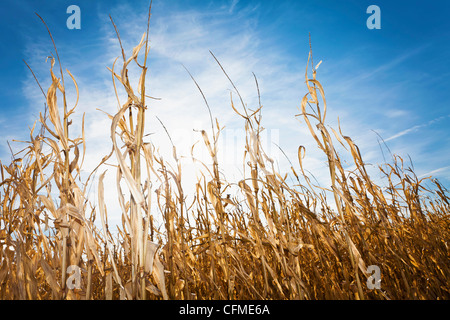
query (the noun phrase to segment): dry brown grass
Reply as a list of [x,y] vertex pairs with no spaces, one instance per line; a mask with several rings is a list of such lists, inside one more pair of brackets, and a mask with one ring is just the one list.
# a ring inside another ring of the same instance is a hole
[[[316,77],[316,69],[307,67],[305,74],[307,92],[302,100],[300,118],[305,122],[328,164],[331,186],[327,191],[313,185],[303,167],[304,147],[297,148],[299,169],[290,168],[298,183],[293,186],[286,182],[287,175],[277,172],[271,159],[263,151],[259,137],[262,129],[260,104],[252,111],[247,108],[232,81],[241,105],[236,107],[231,97],[231,107],[243,119],[246,135],[246,163],[250,174],[239,181],[227,181],[219,172],[217,142],[222,128],[211,118],[212,132],[200,131],[213,165],[204,164],[203,174],[196,185],[193,203],[187,204],[181,183],[182,167],[174,146],[174,159],[167,160],[159,156],[154,145],[143,141],[146,105],[145,83],[148,48],[148,27],[139,44],[127,58],[123,47],[121,71],[116,71],[117,59],[111,69],[119,109],[111,118],[112,152],[103,159],[96,170],[102,169],[105,161],[114,155],[117,160],[116,177],[122,220],[115,237],[109,230],[103,183],[104,170],[98,180],[98,207],[87,201],[87,188],[92,176],[82,182],[80,172],[85,151],[84,127],[80,137],[75,138],[68,132],[72,114],[76,107],[68,108],[65,95],[64,74],[60,63],[60,79],[53,73],[54,57],[50,71],[52,83],[45,94],[48,110],[39,120],[40,132],[34,126],[25,147],[9,165],[1,165],[0,202],[0,299],[446,299],[450,297],[449,274],[449,198],[445,189],[437,180],[419,179],[398,155],[394,162],[378,167],[388,183],[384,189],[369,177],[357,145],[339,129],[329,131],[325,125],[326,111],[325,92]],[[381,268],[382,285],[380,290],[370,290],[366,285],[368,265],[377,265]],[[350,172],[344,170],[334,143],[339,143],[347,149],[357,168]],[[81,267],[80,286],[73,290],[66,286],[68,266]],[[128,68],[133,62],[143,71],[136,91],[130,84]],[[239,198],[228,198],[225,191],[236,184],[242,192]],[[117,84],[126,90],[126,102],[120,105]],[[164,219],[164,230],[157,229],[152,221],[159,215]],[[425,188],[425,180],[433,182],[434,190]],[[63,109],[57,105],[57,96],[62,96]],[[99,217],[103,228],[97,228],[94,222]],[[75,78],[66,70],[78,90]],[[158,211],[151,210],[153,202],[157,204]],[[143,62],[137,60],[142,50]]]

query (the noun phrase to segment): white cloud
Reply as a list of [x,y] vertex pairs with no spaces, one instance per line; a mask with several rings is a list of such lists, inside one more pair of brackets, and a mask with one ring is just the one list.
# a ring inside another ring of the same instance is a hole
[[233,13],[234,10],[236,6],[239,2],[239,0],[232,0],[229,10],[229,13]]
[[441,116],[431,120],[423,124],[413,126],[407,129],[401,131],[393,135],[386,139],[385,138],[385,142],[396,139],[410,133],[415,132],[422,128],[432,125],[439,121],[443,120],[446,118],[450,117],[450,115],[446,115],[448,116]]

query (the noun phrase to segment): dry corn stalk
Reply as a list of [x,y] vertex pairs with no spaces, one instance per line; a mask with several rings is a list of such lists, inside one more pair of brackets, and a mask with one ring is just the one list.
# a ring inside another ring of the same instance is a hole
[[[221,130],[198,83],[192,78],[204,99],[210,116],[212,132],[200,131],[201,138],[212,160],[212,165],[203,163],[192,202],[188,203],[182,183],[182,162],[173,144],[173,159],[165,159],[159,155],[155,143],[145,141],[146,80],[149,28],[127,58],[114,22],[121,48],[123,64],[119,72],[115,71],[116,60],[110,70],[118,103],[118,111],[110,117],[112,150],[84,182],[80,176],[85,150],[84,117],[80,137],[69,134],[69,125],[78,102],[78,87],[74,76],[68,71],[77,91],[77,100],[69,111],[61,63],[55,47],[56,60],[52,56],[50,70],[51,86],[44,94],[48,112],[40,115],[40,131],[34,125],[23,150],[15,155],[9,165],[1,164],[0,205],[0,299],[439,299],[448,299],[450,295],[449,278],[450,200],[447,189],[436,180],[419,179],[400,157],[395,156],[392,162],[379,167],[387,182],[386,186],[378,185],[370,178],[357,145],[339,129],[329,131],[325,123],[326,111],[325,90],[317,78],[317,66],[312,68],[312,77],[305,73],[307,94],[302,98],[301,115],[319,149],[323,151],[328,166],[331,185],[324,188],[315,185],[304,165],[305,147],[298,147],[298,171],[292,163],[290,169],[296,185],[288,183],[287,174],[278,171],[262,147],[260,139],[262,129],[262,101],[251,111],[217,58],[213,57],[230,82],[242,106],[236,107],[231,96],[231,107],[242,120],[246,135],[243,176],[237,181],[228,181],[222,172],[218,158],[218,140]],[[110,229],[104,194],[105,171],[98,179],[98,206],[86,200],[90,178],[114,154],[117,160],[115,172],[122,223],[114,234]],[[372,290],[366,286],[369,265],[378,265],[382,273],[381,290]],[[337,153],[335,141],[340,143],[354,162],[356,170],[346,171],[342,164],[344,155]],[[134,63],[141,69],[137,91],[130,84],[129,66]],[[66,272],[70,266],[80,268],[79,287],[67,286],[74,277]],[[121,105],[117,85],[122,85],[127,96]],[[60,79],[52,72],[57,60],[60,67]],[[239,191],[235,196],[226,193],[235,186]],[[95,223],[98,215],[102,222],[99,230]],[[58,106],[58,96],[62,96],[63,108]],[[139,55],[144,48],[143,63]]]

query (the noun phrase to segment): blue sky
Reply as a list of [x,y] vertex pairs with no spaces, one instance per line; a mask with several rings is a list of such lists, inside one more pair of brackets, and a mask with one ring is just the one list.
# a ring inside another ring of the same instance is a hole
[[[210,103],[214,117],[227,127],[229,136],[237,135],[243,123],[231,110],[229,93],[232,88],[208,51],[213,51],[252,108],[257,98],[252,71],[256,74],[261,88],[264,127],[295,164],[298,145],[307,147],[306,166],[320,182],[327,183],[320,170],[324,168],[325,158],[317,149],[304,123],[295,119],[301,99],[306,92],[304,77],[309,48],[308,36],[311,32],[314,62],[324,61],[318,70],[318,77],[325,89],[328,107],[328,124],[337,129],[338,117],[344,134],[351,136],[360,147],[366,162],[375,166],[384,161],[375,131],[383,137],[392,153],[412,158],[418,176],[434,175],[448,186],[450,182],[450,63],[450,19],[450,1],[356,1],[307,0],[303,1],[249,1],[239,0],[203,1],[170,1],[154,0],[149,38],[151,45],[147,93],[162,100],[149,102],[147,131],[164,154],[169,142],[155,115],[164,122],[181,153],[189,157],[190,145],[200,138],[192,129],[209,129],[209,118],[201,97],[182,65],[186,66],[198,81]],[[43,109],[45,101],[22,59],[30,64],[46,91],[49,85],[49,64],[44,61],[53,48],[45,28],[34,13],[39,13],[45,20],[53,33],[63,65],[73,73],[80,87],[81,99],[76,117],[85,112],[88,140],[87,171],[109,151],[109,121],[96,107],[112,114],[118,108],[107,67],[121,54],[108,15],[112,16],[119,29],[127,55],[139,41],[146,27],[148,1],[75,1],[22,1],[2,0],[0,4],[0,138],[0,158],[4,164],[9,163],[10,155],[6,140],[26,139],[27,132]],[[81,8],[81,30],[70,30],[66,28],[67,7],[74,4]],[[381,30],[370,30],[366,27],[367,7],[374,4],[381,8]],[[285,159],[279,156],[280,167],[287,165]],[[383,146],[384,157],[389,160],[388,150]],[[69,94],[69,103],[74,100],[73,92]],[[20,144],[12,144],[15,150],[20,150]]]

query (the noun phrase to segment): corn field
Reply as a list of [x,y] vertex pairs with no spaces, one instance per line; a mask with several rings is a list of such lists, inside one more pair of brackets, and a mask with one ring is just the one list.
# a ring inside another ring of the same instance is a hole
[[[221,172],[217,158],[219,137],[222,130],[218,119],[211,118],[211,128],[200,133],[212,163],[203,163],[202,174],[195,185],[192,203],[188,203],[181,183],[183,168],[174,145],[172,159],[164,159],[157,153],[157,144],[144,141],[146,109],[152,107],[146,92],[147,60],[150,53],[148,26],[139,44],[129,52],[122,46],[117,28],[111,18],[120,44],[119,56],[110,69],[118,104],[117,113],[109,115],[111,150],[85,180],[81,174],[86,148],[83,117],[82,132],[75,136],[69,130],[76,107],[67,105],[65,81],[72,81],[78,94],[76,79],[69,70],[63,70],[53,38],[55,56],[51,58],[51,86],[44,92],[46,105],[30,132],[25,148],[16,154],[10,164],[1,163],[0,206],[0,299],[135,300],[183,299],[196,300],[252,299],[300,300],[337,299],[450,299],[450,216],[450,199],[444,186],[432,178],[419,179],[399,156],[377,168],[387,183],[381,187],[369,176],[358,146],[344,132],[345,128],[331,129],[326,123],[326,98],[310,53],[305,73],[305,91],[297,117],[308,129],[326,161],[331,185],[325,189],[315,186],[303,165],[305,147],[298,146],[298,157],[288,173],[278,172],[273,161],[264,151],[259,137],[263,129],[263,105],[249,109],[218,59],[213,57],[234,89],[229,105],[242,121],[246,136],[244,165],[247,169],[239,181],[228,181]],[[122,224],[111,227],[108,223],[108,205],[105,201],[105,174],[115,175]],[[368,268],[375,265],[381,270],[381,287],[371,289],[366,285],[372,274]],[[354,162],[356,170],[346,171],[336,148],[342,146]],[[137,88],[131,85],[128,71],[132,64],[141,71]],[[96,205],[87,199],[87,189],[95,181],[97,188]],[[239,197],[226,196],[231,187],[239,188]],[[106,172],[105,163],[113,158],[118,164]],[[163,228],[157,227],[154,222],[157,217],[163,221]],[[294,184],[288,183],[288,174],[296,180]],[[118,87],[125,89],[126,95],[119,95]]]

